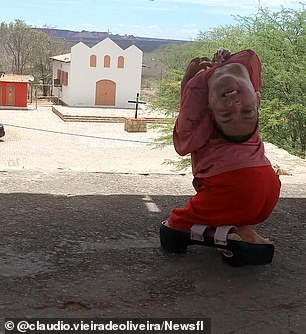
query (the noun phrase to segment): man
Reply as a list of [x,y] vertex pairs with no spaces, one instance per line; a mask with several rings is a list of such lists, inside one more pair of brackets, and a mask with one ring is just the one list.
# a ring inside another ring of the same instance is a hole
[[245,50],[231,55],[227,50],[221,49],[215,54],[212,63],[208,62],[208,58],[197,58],[191,61],[182,81],[182,90],[179,116],[176,121],[173,136],[175,149],[181,156],[191,153],[192,167],[194,178],[193,184],[197,193],[183,209],[174,209],[168,220],[161,225],[160,234],[162,247],[169,251],[182,251],[190,244],[200,244],[217,247],[223,249],[223,259],[230,263],[238,265],[271,263],[275,246],[255,232],[250,226],[261,223],[269,217],[278,200],[280,192],[280,182],[264,152],[264,146],[258,132],[258,112],[260,104],[259,92],[261,84],[261,63],[256,53],[251,50]]

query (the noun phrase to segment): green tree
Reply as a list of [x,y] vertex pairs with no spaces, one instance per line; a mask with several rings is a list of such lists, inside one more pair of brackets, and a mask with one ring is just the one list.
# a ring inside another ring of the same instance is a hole
[[[306,13],[304,5],[301,10],[297,11],[283,8],[280,12],[269,12],[268,10],[260,8],[256,16],[240,18],[240,21],[248,33],[250,43],[256,50],[260,56],[263,64],[263,82],[261,115],[262,121],[261,132],[264,138],[269,138],[271,142],[301,156],[305,156],[306,108],[306,102],[305,98],[306,84],[304,78],[306,74],[306,63],[304,55],[306,51]],[[283,123],[282,127],[287,131],[281,131],[281,136],[276,134],[272,137],[270,132],[277,122],[277,124]],[[279,108],[276,112],[270,107]]]
[[[223,47],[235,52],[243,49],[250,48],[257,52],[261,59],[263,71],[263,79],[260,128],[264,139],[273,143],[301,156],[305,156],[306,116],[306,101],[305,97],[306,87],[305,77],[306,73],[306,16],[305,6],[303,4],[301,10],[283,9],[277,13],[260,7],[255,15],[244,17],[237,16],[237,25],[233,26],[218,27],[205,32],[200,32],[196,41],[182,45],[160,50],[159,58],[168,65],[165,69],[164,79],[161,83],[152,104],[155,108],[164,109],[172,114],[179,101],[179,96],[176,90],[171,89],[172,85],[181,79],[185,69],[192,58],[199,56],[206,56],[211,57],[218,47]],[[167,75],[174,69],[180,74],[180,78]],[[172,59],[174,54],[176,59]]]
[[7,24],[3,22],[0,25],[0,38],[2,46],[7,56],[7,61],[11,63],[5,65],[9,68],[11,72],[17,74],[24,74],[30,61],[34,46],[33,42],[35,33],[24,21],[18,20],[14,20],[16,21]]
[[22,20],[15,20],[15,22],[7,23],[4,22],[0,23],[0,46],[1,56],[0,67],[2,71],[18,74],[33,74],[36,83],[42,83],[43,91],[43,95],[48,95],[49,91],[48,85],[52,84],[52,62],[49,58],[53,55],[67,52],[69,45],[64,41],[53,37],[43,32],[36,29],[33,29]]

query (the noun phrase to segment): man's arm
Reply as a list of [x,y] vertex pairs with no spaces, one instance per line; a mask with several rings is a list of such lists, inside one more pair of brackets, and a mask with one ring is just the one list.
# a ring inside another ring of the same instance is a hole
[[[174,147],[178,154],[183,155],[194,152],[201,147],[206,144],[211,134],[213,127],[212,119],[206,107],[207,105],[207,97],[203,88],[194,86],[194,80],[190,80],[183,89],[180,106],[180,111],[174,127],[173,136]],[[195,78],[197,82],[200,79],[200,75]]]
[[206,57],[198,57],[191,60],[186,70],[181,82],[181,96],[182,96],[183,91],[187,82],[191,79],[198,73],[201,71],[204,71],[213,66],[210,59]]
[[[213,129],[213,123],[211,117],[207,108],[208,104],[207,97],[207,89],[203,80],[201,81],[201,72],[204,72],[210,68],[215,64],[219,64],[227,60],[230,56],[230,51],[223,49],[218,49],[212,60],[206,57],[199,57],[191,60],[183,77],[181,84],[181,91],[180,112],[176,122],[173,134],[174,147],[181,156],[193,152],[207,143]],[[199,77],[192,80],[197,74]]]

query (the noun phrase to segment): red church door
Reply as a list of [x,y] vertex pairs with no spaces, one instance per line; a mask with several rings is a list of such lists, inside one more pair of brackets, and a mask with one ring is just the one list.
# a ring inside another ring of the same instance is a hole
[[0,84],[0,105],[3,105],[2,96],[2,87]]
[[6,99],[6,103],[7,101],[6,105],[9,106],[14,106],[15,104],[15,87],[11,85],[9,85],[7,86]]
[[96,83],[96,92],[95,103],[96,105],[111,106],[115,106],[116,88],[116,83],[110,80],[101,80],[97,82]]

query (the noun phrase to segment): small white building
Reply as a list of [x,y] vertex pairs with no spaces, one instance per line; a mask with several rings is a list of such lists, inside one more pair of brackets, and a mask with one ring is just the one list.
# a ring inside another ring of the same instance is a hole
[[124,50],[109,38],[107,38],[90,48],[81,42],[75,45],[71,49],[71,53],[52,57],[53,63],[53,76],[54,80],[53,95],[58,98],[65,104],[69,106],[88,107],[96,107],[135,108],[134,104],[128,103],[128,100],[135,99],[136,94],[140,92],[141,84],[142,60],[143,52],[134,45],[131,46]]

